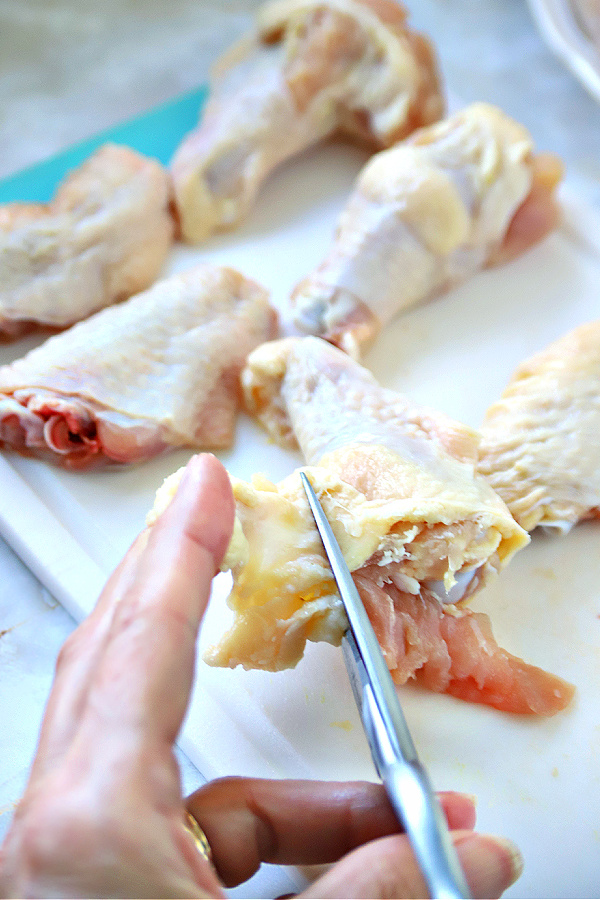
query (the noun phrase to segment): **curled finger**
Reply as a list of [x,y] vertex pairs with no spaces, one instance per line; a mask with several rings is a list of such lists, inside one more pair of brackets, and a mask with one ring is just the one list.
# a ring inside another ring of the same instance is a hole
[[[187,807],[201,826],[210,843],[214,864],[224,884],[232,886],[246,880],[256,872],[262,862],[286,865],[313,865],[333,862],[352,849],[376,838],[398,832],[400,827],[382,785],[368,782],[327,782],[303,780],[276,780],[241,778],[223,778],[210,783],[188,798]],[[474,827],[475,815],[473,800],[465,795],[448,792],[439,796],[451,828],[468,829]]]

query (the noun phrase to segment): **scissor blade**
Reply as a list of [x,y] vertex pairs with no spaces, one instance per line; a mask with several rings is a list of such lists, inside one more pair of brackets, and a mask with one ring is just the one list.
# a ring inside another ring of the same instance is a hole
[[300,475],[320,535],[349,621],[349,625],[382,717],[397,755],[407,760],[416,759],[416,751],[406,723],[388,667],[384,659],[381,649],[338,543],[320,503],[306,475],[300,471]]

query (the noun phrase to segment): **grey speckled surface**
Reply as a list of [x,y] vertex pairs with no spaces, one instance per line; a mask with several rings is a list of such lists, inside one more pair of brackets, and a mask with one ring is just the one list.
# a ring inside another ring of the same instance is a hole
[[[220,4],[188,0],[109,0],[95,5],[79,0],[2,0],[0,7],[0,177],[8,175],[106,127],[133,116],[204,81],[214,57],[247,27],[257,3],[252,0],[221,0]],[[548,50],[537,33],[525,0],[414,0],[411,20],[434,38],[451,93],[465,102],[484,100],[496,103],[529,126],[540,148],[558,152],[566,162],[568,179],[594,202],[600,203],[600,108]],[[23,788],[58,649],[74,624],[0,538],[0,832],[5,831],[13,805]],[[189,789],[197,783],[197,773],[182,759],[184,782]]]
[[224,0],[220,3],[149,0],[106,0],[99,4],[87,4],[82,0],[4,0],[0,5],[0,176],[15,171],[100,130],[147,109],[205,81],[212,61],[251,22],[251,11],[259,5],[251,0]]

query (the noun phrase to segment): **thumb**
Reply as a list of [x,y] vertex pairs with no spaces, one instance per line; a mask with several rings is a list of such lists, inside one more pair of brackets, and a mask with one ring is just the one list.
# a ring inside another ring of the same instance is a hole
[[[428,896],[428,890],[412,851],[406,835],[393,835],[370,843],[351,852],[297,897],[302,898],[368,898],[423,898]],[[452,837],[473,898],[497,898],[520,877],[523,866],[522,856],[515,844],[503,838],[466,831],[454,831]]]

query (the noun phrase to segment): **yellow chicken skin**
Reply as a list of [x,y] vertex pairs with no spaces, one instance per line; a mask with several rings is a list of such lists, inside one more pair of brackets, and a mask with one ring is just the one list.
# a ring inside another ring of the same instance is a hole
[[499,401],[487,411],[482,428],[479,470],[504,500],[517,521],[529,532],[539,526],[567,533],[579,520],[600,516],[600,469],[598,451],[600,428],[600,321],[581,325],[560,338],[518,367]]
[[215,233],[235,227],[246,217],[264,180],[279,164],[323,139],[340,132],[376,151],[389,146],[424,123],[434,122],[442,115],[444,105],[435,55],[428,41],[408,28],[405,9],[391,0],[276,0],[259,8],[254,32],[228,52],[217,64],[211,80],[211,92],[199,125],[185,137],[174,156],[171,166],[183,239],[196,245]]
[[[307,472],[322,501],[352,572],[375,563],[382,583],[393,574],[394,582],[403,590],[418,594],[422,585],[436,587],[445,600],[457,579],[468,573],[470,591],[485,580],[490,570],[498,570],[527,539],[499,498],[475,472],[478,438],[475,432],[437,412],[413,405],[403,396],[382,388],[369,371],[320,338],[287,338],[262,345],[251,353],[242,375],[246,406],[281,444],[300,447],[309,467]],[[320,637],[325,629],[337,643],[346,625],[297,471],[275,486],[259,475],[249,484],[234,482],[240,522],[249,547],[247,562],[234,567],[235,580],[231,602],[243,618],[264,616],[267,602],[280,607],[267,613],[268,623],[277,622],[279,637],[270,643],[258,638],[255,660],[245,661],[278,668],[296,663],[314,624]],[[242,621],[212,658],[221,662],[238,650],[237,641],[246,629]]]

